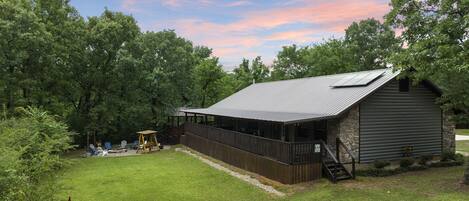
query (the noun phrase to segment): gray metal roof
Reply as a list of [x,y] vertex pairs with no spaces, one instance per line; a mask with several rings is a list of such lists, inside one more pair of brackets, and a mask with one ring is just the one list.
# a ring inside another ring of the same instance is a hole
[[[380,69],[378,70],[357,72],[314,77],[261,83],[253,84],[215,104],[208,108],[202,109],[195,109],[181,110],[184,112],[249,119],[289,123],[301,122],[318,119],[332,118],[337,116],[397,76],[399,72],[395,72],[391,69]],[[382,73],[382,75],[366,86],[340,87],[332,87],[334,84],[355,74],[371,73]]]

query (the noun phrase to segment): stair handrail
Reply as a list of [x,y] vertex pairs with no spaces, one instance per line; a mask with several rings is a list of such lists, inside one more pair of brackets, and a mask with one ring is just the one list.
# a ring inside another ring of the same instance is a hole
[[[341,138],[337,138],[336,141],[337,142],[336,149],[336,153],[338,157],[338,161],[340,164],[339,149],[340,151],[339,146],[341,146],[351,158],[352,170],[351,174],[353,179],[355,179],[355,160],[356,162],[354,154],[350,151],[340,139]],[[349,163],[342,163],[345,164],[351,164]]]
[[324,161],[325,160],[322,160],[322,164],[325,168],[327,171],[333,182],[334,183],[338,182],[337,181],[337,165],[335,164],[339,164],[339,162],[332,152],[327,144],[322,140],[321,139],[321,143],[324,148],[325,152],[333,161],[335,165],[334,164],[334,168],[332,172],[331,171],[327,166]]
[[339,163],[339,162],[336,157],[335,157],[333,153],[328,146],[322,139],[321,142],[323,146],[326,151],[326,152],[329,156],[330,157],[332,158],[335,163]]

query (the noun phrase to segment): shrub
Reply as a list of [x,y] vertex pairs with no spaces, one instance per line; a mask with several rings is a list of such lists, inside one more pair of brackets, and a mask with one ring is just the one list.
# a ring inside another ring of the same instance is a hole
[[418,163],[421,165],[427,165],[428,162],[433,159],[433,156],[431,155],[427,155],[420,157],[420,159]]
[[414,163],[414,159],[409,157],[408,158],[404,158],[400,160],[400,167],[403,168],[407,168],[413,165]]
[[57,121],[50,115],[37,109],[29,108],[23,111],[26,116],[19,118],[14,118],[0,121],[0,197],[4,200],[50,200],[54,193],[51,189],[57,189],[50,186],[46,188],[39,184],[48,179],[60,168],[64,165],[64,161],[60,159],[59,154],[71,148],[71,134],[65,124]]
[[456,160],[456,154],[454,152],[450,152],[446,151],[447,152],[443,152],[441,156],[441,161],[445,161]]
[[440,161],[436,163],[432,163],[431,162],[430,167],[446,167],[459,166],[464,164],[464,162],[460,161]]
[[463,164],[464,164],[465,160],[463,155],[459,153],[456,153],[454,157],[454,160]]
[[383,177],[390,176],[401,173],[401,169],[383,169],[369,168],[371,169],[362,170],[358,170],[356,171],[356,175],[360,176],[373,177]]
[[390,165],[390,162],[389,161],[379,160],[375,160],[373,164],[375,168],[379,169],[383,169],[385,167]]

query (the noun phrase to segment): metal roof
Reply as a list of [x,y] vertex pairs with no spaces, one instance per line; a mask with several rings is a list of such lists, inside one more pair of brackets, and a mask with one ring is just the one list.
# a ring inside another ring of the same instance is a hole
[[[312,120],[336,117],[367,96],[397,76],[399,71],[393,72],[391,68],[375,70],[331,75],[288,80],[268,82],[253,84],[215,104],[208,108],[202,109],[194,109],[182,110],[183,112],[240,118],[289,123],[294,123]],[[334,84],[348,77],[353,77],[359,74],[379,74],[379,76],[367,85],[334,87]]]

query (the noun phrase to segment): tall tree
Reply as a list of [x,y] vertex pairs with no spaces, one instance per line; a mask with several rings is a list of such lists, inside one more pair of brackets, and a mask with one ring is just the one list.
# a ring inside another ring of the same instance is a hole
[[400,47],[399,41],[395,36],[394,31],[387,25],[385,25],[374,19],[368,19],[352,23],[346,30],[345,39],[329,39],[315,45],[299,48],[295,45],[284,47],[278,54],[274,62],[272,76],[273,80],[297,78],[312,76],[367,70],[383,68],[387,67],[387,60],[392,53],[398,51]]
[[377,20],[371,18],[357,22],[353,22],[345,31],[345,37],[344,41],[346,46],[354,53],[353,56],[356,63],[357,70],[364,70],[386,68],[388,63],[386,60],[391,54],[399,49],[400,45],[399,40],[395,37],[395,33],[389,26],[381,23]]
[[1,1],[0,4],[0,65],[0,72],[1,79],[5,85],[1,87],[5,95],[7,108],[12,112],[14,108],[23,96],[25,91],[21,90],[31,88],[36,84],[34,78],[41,73],[45,65],[43,59],[49,51],[49,45],[51,41],[51,34],[46,30],[46,26],[34,12],[32,5],[27,1]]
[[138,61],[142,69],[143,82],[141,86],[143,91],[143,95],[147,100],[149,108],[153,117],[152,121],[155,125],[165,120],[166,115],[173,111],[175,107],[183,105],[188,105],[192,99],[193,84],[192,79],[192,74],[195,63],[193,52],[193,47],[191,42],[176,35],[175,31],[170,31],[152,32],[146,32],[138,38],[139,49],[134,56]]
[[277,58],[274,61],[272,75],[272,80],[290,79],[294,78],[305,77],[308,73],[310,66],[306,61],[306,59],[308,52],[308,47],[301,48],[294,44],[295,45],[289,46],[284,46],[281,51],[277,54]]
[[258,56],[251,62],[247,59],[243,59],[241,65],[240,63],[239,67],[233,70],[235,77],[238,81],[237,91],[242,89],[248,86],[253,83],[262,82],[266,80],[270,75],[270,71],[268,67],[263,63],[261,58],[262,57]]
[[282,51],[278,53],[276,60],[274,62],[272,76],[273,80],[298,78],[331,74],[353,71],[358,71],[358,63],[353,61],[354,53],[346,45],[342,40],[336,39],[330,39],[315,45],[298,49],[296,46],[284,47]]
[[106,10],[101,16],[89,18],[85,28],[84,43],[82,48],[83,52],[81,60],[84,62],[76,61],[76,64],[71,66],[70,73],[70,81],[74,83],[69,90],[73,92],[72,104],[75,104],[75,116],[72,127],[83,133],[84,129],[99,132],[108,133],[109,123],[116,116],[113,110],[105,104],[109,102],[117,76],[118,58],[119,52],[131,42],[132,42],[139,33],[139,29],[134,18],[118,12],[113,12]]
[[218,62],[218,58],[210,58],[202,60],[195,68],[194,73],[194,79],[199,101],[200,101],[198,105],[203,108],[214,103],[220,99],[222,93],[221,90],[223,90],[221,82],[225,74],[221,66]]
[[416,82],[426,79],[436,82],[443,89],[443,95],[440,102],[444,104],[446,109],[453,109],[458,113],[456,120],[464,122],[469,122],[469,39],[469,1],[449,0],[432,0],[416,1],[394,0],[391,2],[392,10],[387,14],[386,19],[388,23],[399,29],[403,30],[401,37],[406,47],[393,57],[392,61],[397,68],[401,69],[411,78]]

